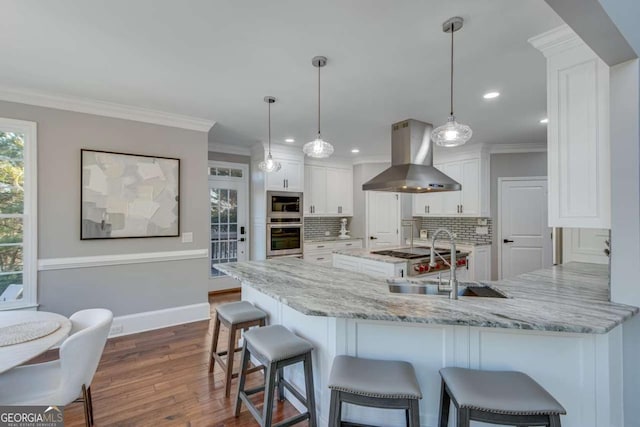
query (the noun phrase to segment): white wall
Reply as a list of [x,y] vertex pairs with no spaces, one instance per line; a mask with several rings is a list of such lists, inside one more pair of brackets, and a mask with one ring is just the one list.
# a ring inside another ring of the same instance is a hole
[[499,177],[516,177],[547,176],[547,155],[545,151],[540,153],[523,153],[495,154],[491,155],[490,165],[490,199],[491,213],[493,224],[492,247],[492,280],[498,280],[498,232],[498,193],[497,182]]

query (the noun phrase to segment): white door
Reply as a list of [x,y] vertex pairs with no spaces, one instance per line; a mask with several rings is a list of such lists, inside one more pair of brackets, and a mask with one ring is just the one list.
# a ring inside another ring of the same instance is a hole
[[367,247],[371,248],[375,248],[400,245],[400,198],[398,193],[388,192],[366,191],[366,198],[367,222],[366,224],[367,236]]
[[500,278],[509,278],[519,274],[552,266],[552,246],[551,229],[548,225],[547,200],[547,178],[499,178],[499,228]]
[[236,282],[214,268],[216,264],[248,260],[249,248],[248,199],[248,165],[220,162],[210,162],[209,167],[210,234],[210,290],[214,290],[237,286]]

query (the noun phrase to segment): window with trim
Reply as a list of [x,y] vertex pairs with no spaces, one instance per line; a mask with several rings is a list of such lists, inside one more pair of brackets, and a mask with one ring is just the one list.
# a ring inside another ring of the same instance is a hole
[[36,123],[0,118],[0,309],[16,307],[33,306],[37,305],[37,196]]

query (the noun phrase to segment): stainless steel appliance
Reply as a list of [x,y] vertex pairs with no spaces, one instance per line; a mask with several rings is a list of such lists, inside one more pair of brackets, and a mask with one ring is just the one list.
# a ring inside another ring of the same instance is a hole
[[298,217],[276,217],[267,219],[267,257],[302,255],[303,251],[303,229],[302,216]]
[[431,133],[433,128],[431,124],[412,119],[392,124],[391,147],[392,166],[363,184],[362,189],[366,191],[384,191],[410,193],[419,193],[449,191],[457,191],[462,189],[460,184],[433,166],[433,143],[431,139]]
[[267,218],[298,218],[300,223],[302,222],[303,212],[303,193],[295,192],[283,192],[269,191],[267,194]]
[[[451,252],[446,250],[439,250],[438,252],[444,259],[439,258],[434,260],[435,265],[431,266],[430,248],[426,247],[414,247],[413,249],[409,248],[404,248],[389,250],[372,251],[371,253],[379,255],[389,256],[402,259],[406,259],[408,263],[407,274],[409,276],[430,275],[451,270],[448,264],[451,260]],[[468,254],[460,251],[456,251],[456,268],[467,268],[467,260]]]

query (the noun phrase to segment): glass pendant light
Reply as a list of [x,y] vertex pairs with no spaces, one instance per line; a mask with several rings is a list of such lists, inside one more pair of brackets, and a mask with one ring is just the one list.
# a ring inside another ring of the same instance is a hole
[[464,145],[472,136],[472,131],[469,126],[456,122],[453,106],[453,83],[454,75],[453,71],[454,43],[454,33],[462,28],[463,24],[463,18],[459,17],[452,17],[443,24],[443,32],[447,33],[451,33],[451,54],[450,89],[450,115],[447,120],[447,123],[434,129],[432,133],[432,139],[437,145],[445,147],[454,147]]
[[268,155],[265,160],[259,163],[258,167],[261,170],[268,173],[271,172],[276,172],[280,170],[281,166],[280,162],[274,161],[272,156],[271,149],[271,116],[270,112],[271,108],[271,104],[275,103],[276,98],[272,96],[265,96],[264,100],[268,105]]
[[323,140],[321,136],[320,127],[320,69],[325,66],[327,62],[327,58],[322,56],[317,56],[312,59],[312,65],[318,68],[318,131],[316,139],[303,145],[303,151],[307,156],[315,158],[328,158],[334,151],[333,146],[328,142]]

